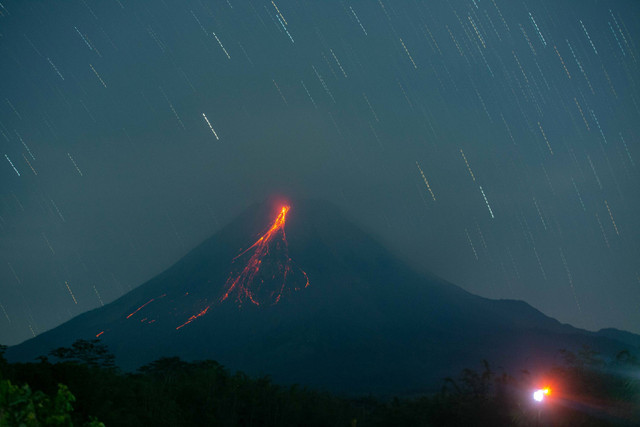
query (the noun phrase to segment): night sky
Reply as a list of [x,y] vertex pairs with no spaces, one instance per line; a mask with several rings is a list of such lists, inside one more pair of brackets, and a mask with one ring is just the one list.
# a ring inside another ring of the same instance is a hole
[[274,194],[331,201],[420,271],[430,271],[482,297],[522,299],[556,319],[589,329],[615,327],[640,332],[640,1],[451,0],[447,1],[177,0],[110,0],[48,1],[1,0],[0,11],[0,344],[15,344],[119,297],[162,271],[249,206]]

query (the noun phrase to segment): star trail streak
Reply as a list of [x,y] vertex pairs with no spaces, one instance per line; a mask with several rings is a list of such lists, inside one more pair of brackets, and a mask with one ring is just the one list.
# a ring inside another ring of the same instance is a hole
[[9,155],[5,154],[5,157],[7,161],[8,161],[10,165],[18,176],[21,176],[17,169],[11,160],[8,156]]
[[493,212],[489,203],[482,187],[483,186],[479,186],[479,188],[481,192],[485,202],[490,214],[492,219],[494,218],[494,216]]
[[202,113],[202,115],[204,119],[214,136],[215,136],[216,140],[219,140],[219,138],[216,132],[212,126],[210,122],[205,113]]
[[416,160],[416,165],[424,182],[426,187],[430,194],[433,200],[436,201],[435,195],[434,194],[429,183],[426,178],[422,169],[417,161]]

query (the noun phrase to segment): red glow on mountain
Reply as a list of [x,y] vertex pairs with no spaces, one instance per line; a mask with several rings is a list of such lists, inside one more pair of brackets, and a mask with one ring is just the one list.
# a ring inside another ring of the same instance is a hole
[[210,305],[198,313],[192,316],[184,323],[176,328],[176,330],[178,330],[183,327],[200,317],[207,313],[208,310],[210,309],[211,305]]
[[[139,307],[134,311],[125,317],[128,319],[130,318],[137,313],[142,309],[152,302],[156,300],[155,298],[153,298],[147,302]],[[164,297],[166,296],[166,292],[165,294],[160,295],[157,299],[163,298]]]
[[[281,209],[272,226],[252,245],[234,258],[232,266],[232,272],[226,282],[226,290],[220,299],[221,303],[233,295],[240,305],[247,301],[259,306],[266,303],[277,304],[284,294],[291,291],[291,287],[287,287],[288,281],[293,284],[293,290],[299,290],[301,286],[296,286],[296,282],[300,285],[304,280],[304,287],[310,286],[306,272],[295,266],[288,253],[288,244],[286,239],[285,228],[286,216],[290,208],[286,204]],[[238,271],[234,264],[238,264],[243,267]]]
[[[232,259],[231,273],[225,283],[224,294],[218,299],[220,303],[228,299],[234,299],[240,305],[248,301],[257,306],[278,303],[284,295],[309,286],[308,276],[304,271],[295,265],[289,256],[285,230],[286,216],[290,209],[289,205],[283,205],[280,210],[271,227],[254,243]],[[213,304],[208,304],[204,309],[188,318],[186,322],[178,326],[177,331],[207,313]]]
[[126,318],[128,319],[134,315],[143,308],[147,305],[155,300],[155,298],[153,298],[147,302],[128,315]]

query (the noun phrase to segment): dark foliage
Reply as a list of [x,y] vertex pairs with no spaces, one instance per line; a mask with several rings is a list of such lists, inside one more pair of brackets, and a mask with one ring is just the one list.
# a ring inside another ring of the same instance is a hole
[[115,359],[114,355],[110,353],[105,345],[100,343],[99,339],[88,340],[80,339],[73,343],[70,348],[61,347],[50,352],[50,355],[62,361],[75,361],[92,366],[98,366],[107,368],[115,366]]
[[[96,341],[82,341],[67,349],[58,349],[54,353],[61,361],[52,364],[45,356],[36,363],[7,363],[0,352],[0,379],[15,396],[35,390],[18,416],[24,416],[30,409],[29,402],[41,402],[59,423],[34,425],[97,425],[96,419],[113,426],[195,426],[199,425],[238,426],[449,426],[543,425],[564,426],[637,425],[640,421],[640,392],[639,361],[625,350],[609,361],[586,349],[578,354],[562,352],[567,363],[551,368],[545,377],[552,380],[553,392],[542,406],[531,399],[531,392],[538,381],[525,371],[518,379],[504,373],[496,374],[485,360],[480,372],[464,369],[458,377],[445,379],[441,391],[435,395],[383,400],[371,397],[357,399],[341,397],[296,386],[287,387],[273,384],[268,377],[252,378],[240,372],[232,374],[215,361],[186,362],[176,358],[162,358],[141,368],[135,373],[124,373],[115,368],[106,348]],[[0,402],[0,414],[10,413],[2,405],[7,402]],[[19,425],[15,421],[0,425]]]

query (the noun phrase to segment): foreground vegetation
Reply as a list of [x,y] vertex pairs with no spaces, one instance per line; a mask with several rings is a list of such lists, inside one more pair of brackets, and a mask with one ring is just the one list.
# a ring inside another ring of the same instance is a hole
[[240,372],[232,374],[215,361],[185,362],[177,358],[163,358],[141,368],[135,373],[124,373],[115,367],[113,357],[98,340],[80,341],[69,348],[58,349],[50,355],[55,363],[43,356],[37,363],[7,363],[0,349],[0,426],[195,426],[200,425],[233,426],[377,426],[541,425],[568,426],[593,425],[640,425],[640,362],[626,350],[607,362],[587,349],[577,354],[563,351],[566,363],[551,369],[546,377],[551,379],[552,391],[544,403],[534,402],[530,394],[537,382],[524,372],[517,378],[504,374],[496,375],[485,361],[480,371],[464,370],[458,377],[443,380],[442,391],[433,395],[399,399],[346,398],[297,386],[286,387],[273,384],[268,377],[252,378]]

